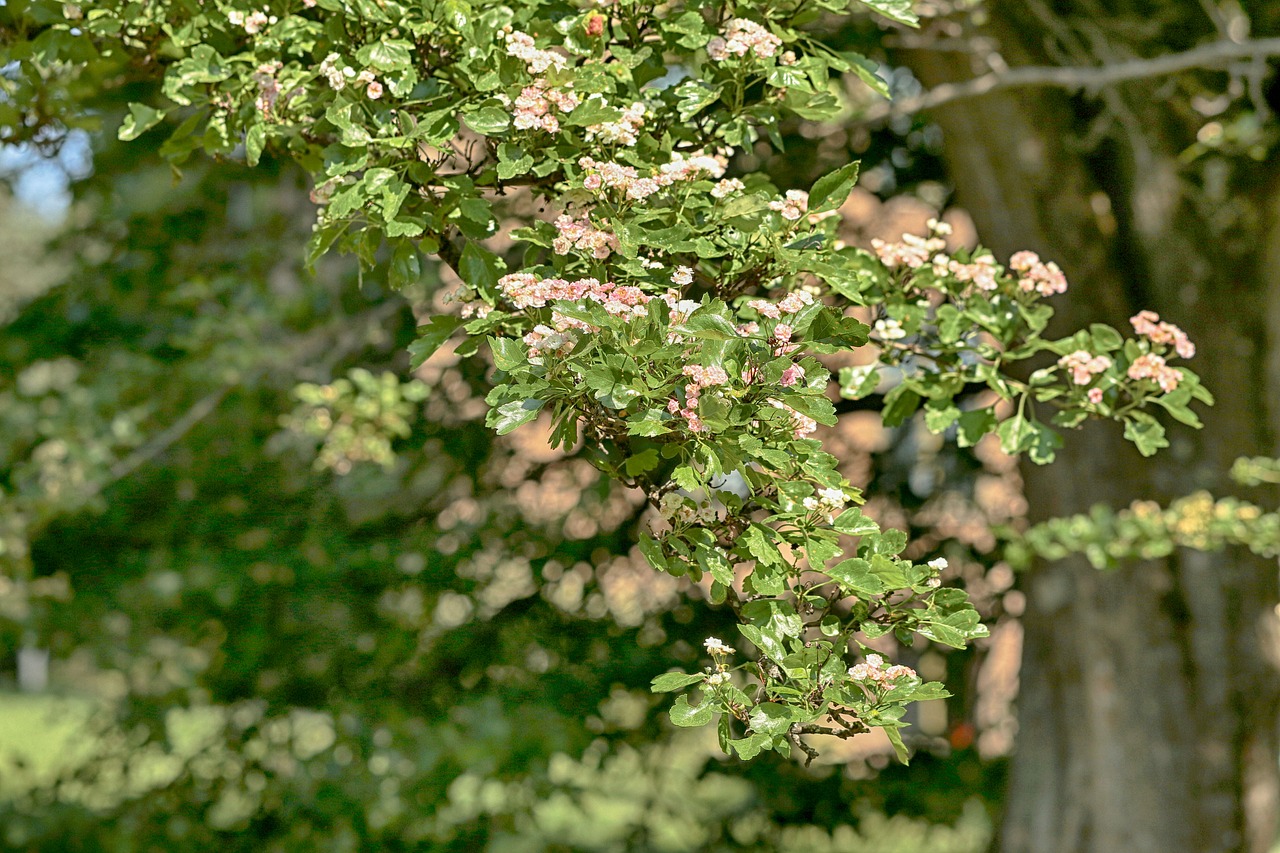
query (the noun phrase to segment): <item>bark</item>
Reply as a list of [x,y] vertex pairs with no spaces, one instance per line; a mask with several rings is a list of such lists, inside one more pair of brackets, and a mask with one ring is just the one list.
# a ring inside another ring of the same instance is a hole
[[[1054,466],[1024,471],[1034,520],[1082,511],[1101,501],[1119,507],[1138,497],[1164,501],[1201,487],[1222,490],[1231,461],[1241,455],[1280,455],[1276,403],[1280,389],[1280,211],[1274,167],[1238,158],[1205,168],[1178,160],[1195,138],[1180,91],[1156,81],[1128,84],[1095,102],[1047,90],[1008,91],[940,108],[932,116],[942,127],[958,202],[972,213],[983,241],[1003,257],[1027,247],[1061,263],[1073,283],[1060,312],[1072,324],[1103,321],[1128,331],[1127,317],[1145,307],[1186,328],[1200,347],[1193,365],[1219,399],[1201,432],[1170,424],[1171,447],[1145,461],[1125,444],[1116,425],[1094,424],[1071,436]],[[1268,851],[1275,840],[1280,783],[1276,773],[1280,686],[1276,671],[1277,563],[1242,553],[1183,553],[1102,573],[1079,558],[1039,566],[1020,580],[1028,596],[1018,736],[999,848],[1010,853]],[[1051,34],[1031,2],[991,2],[992,29],[1011,65],[1053,62],[1041,49]],[[903,58],[927,86],[974,75],[967,57],[916,50]],[[1093,22],[1103,31],[1124,31],[1093,8]],[[1225,188],[1213,187],[1214,169],[1228,169]]]

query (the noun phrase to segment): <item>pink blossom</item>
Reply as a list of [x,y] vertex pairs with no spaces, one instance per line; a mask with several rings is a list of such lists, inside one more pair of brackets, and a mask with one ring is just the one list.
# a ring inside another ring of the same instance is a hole
[[383,85],[379,82],[375,80],[368,83],[366,90],[367,97],[374,100],[381,98],[383,91]]
[[1095,355],[1085,350],[1078,350],[1059,359],[1058,365],[1071,371],[1073,384],[1080,385],[1087,385],[1091,383],[1095,375],[1103,372],[1111,366],[1112,362],[1110,358],[1100,355]]
[[781,315],[779,307],[775,304],[765,300],[759,299],[752,299],[747,303],[747,307],[754,309],[763,317],[771,319],[778,319]]
[[1176,325],[1160,321],[1157,313],[1145,309],[1130,319],[1136,334],[1147,337],[1152,343],[1173,345],[1178,355],[1184,358],[1192,358],[1197,350],[1185,333]]
[[711,190],[711,194],[714,198],[721,199],[736,192],[744,190],[745,186],[741,180],[733,178],[720,180]]
[[731,56],[742,57],[750,53],[760,58],[772,58],[782,45],[782,40],[758,24],[746,19],[736,18],[728,21],[721,31],[721,35],[714,38],[707,45],[708,56],[715,61],[724,61]]
[[527,64],[527,69],[530,74],[541,75],[552,67],[559,69],[565,68],[566,62],[565,57],[557,53],[536,48],[534,40],[530,35],[517,31],[506,36],[508,55],[524,60]]
[[1101,387],[1094,387],[1087,392],[1087,396],[1090,403],[1096,405],[1102,403],[1104,393]]
[[785,369],[780,377],[779,384],[784,387],[790,387],[795,385],[803,379],[805,374],[804,370],[800,365],[793,364]]
[[813,302],[813,296],[807,291],[801,290],[790,293],[778,303],[778,308],[782,313],[791,314],[797,313],[805,306]]
[[1164,358],[1156,354],[1148,353],[1136,358],[1128,370],[1128,377],[1137,380],[1149,379],[1156,382],[1164,392],[1169,393],[1176,389],[1181,379],[1181,373],[1177,370],[1167,366]]
[[785,193],[784,199],[771,201],[769,205],[770,209],[780,213],[783,218],[789,221],[799,220],[807,211],[808,203],[808,192],[796,190],[790,190]]
[[586,214],[576,220],[568,214],[562,214],[555,221],[555,227],[559,233],[553,242],[553,249],[557,254],[564,255],[576,250],[588,254],[597,259],[607,259],[613,251],[618,251],[618,238],[613,233],[596,228]]
[[780,401],[773,399],[767,400],[771,406],[789,413],[791,417],[791,424],[794,438],[799,439],[805,438],[817,430],[817,422]]

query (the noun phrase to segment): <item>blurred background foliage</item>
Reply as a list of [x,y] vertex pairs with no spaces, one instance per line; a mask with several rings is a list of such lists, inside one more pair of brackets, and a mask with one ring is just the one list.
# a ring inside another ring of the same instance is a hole
[[[705,603],[701,589],[652,573],[632,548],[645,506],[580,459],[547,450],[542,423],[498,439],[482,426],[489,365],[442,350],[413,375],[407,363],[416,318],[453,286],[435,269],[398,294],[339,257],[304,270],[303,249],[314,216],[301,173],[267,157],[258,168],[192,159],[178,175],[147,145],[76,131],[42,147],[9,147],[0,162],[12,191],[0,197],[0,794],[0,847],[36,851],[252,850],[633,851],[981,851],[991,844],[1005,808],[1027,597],[1019,567],[1096,546],[1099,565],[1239,543],[1267,554],[1276,534],[1265,493],[1245,532],[1208,541],[1172,536],[1185,516],[1213,517],[1213,501],[1065,526],[1039,526],[1008,559],[997,531],[1026,529],[1028,505],[1018,467],[987,442],[963,450],[913,424],[885,431],[870,403],[843,404],[842,424],[824,437],[881,522],[910,530],[914,557],[944,555],[993,628],[991,638],[962,653],[919,645],[903,659],[956,694],[917,712],[911,767],[898,767],[875,737],[832,746],[811,770],[773,756],[742,766],[704,738],[671,729],[647,683],[671,665],[698,667],[702,638],[731,631],[732,619]],[[943,209],[961,241],[977,240],[971,215],[955,204],[957,148],[980,143],[921,116],[864,124],[865,93],[850,85],[844,124],[792,123],[786,155],[760,163],[747,151],[737,166],[768,169],[779,186],[804,186],[836,163],[862,158],[862,185],[844,211],[849,241],[897,237]],[[1242,94],[1183,144],[1188,169],[1271,156],[1275,121]],[[879,56],[894,91],[905,98],[922,90],[910,67],[919,42],[888,40],[864,20],[831,28],[827,41]],[[931,3],[934,45],[988,39],[982,5]],[[111,132],[143,82],[73,92],[82,112]],[[1077,97],[1070,105],[1095,166],[1114,145],[1096,101]],[[1097,227],[1124,230],[1124,213],[1095,204]],[[1241,504],[1231,502],[1224,525],[1238,523]],[[1107,10],[1133,23],[1142,10]],[[1129,34],[1159,44],[1161,31]],[[1254,484],[1271,482],[1258,462]]]

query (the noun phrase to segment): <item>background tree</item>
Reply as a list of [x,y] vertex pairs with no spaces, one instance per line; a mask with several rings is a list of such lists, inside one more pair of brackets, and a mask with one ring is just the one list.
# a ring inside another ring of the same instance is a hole
[[[1072,322],[1115,321],[1141,304],[1204,329],[1200,352],[1206,383],[1220,393],[1209,433],[1180,432],[1169,455],[1143,461],[1101,430],[1068,439],[1063,467],[1026,473],[1028,504],[1035,519],[1084,511],[1099,499],[1118,507],[1138,497],[1167,500],[1196,487],[1219,488],[1235,456],[1276,452],[1277,220],[1273,65],[1280,16],[1270,3],[1094,3],[1078,8],[1045,3],[987,2],[962,38],[968,50],[948,54],[917,43],[894,53],[940,102],[928,115],[943,129],[949,176],[987,243],[1002,250],[1025,244],[1062,259],[1082,284],[1068,311]],[[1029,605],[1019,704],[1020,731],[1001,846],[1005,850],[1267,850],[1276,836],[1277,782],[1276,563],[1234,550],[1220,557],[1182,549],[1167,559],[1127,563],[1122,571],[1099,573],[1081,557],[1040,565],[1024,579]],[[983,74],[993,94],[940,103]],[[1047,86],[1014,89],[1021,76]],[[1214,69],[1169,75],[1202,62]]]

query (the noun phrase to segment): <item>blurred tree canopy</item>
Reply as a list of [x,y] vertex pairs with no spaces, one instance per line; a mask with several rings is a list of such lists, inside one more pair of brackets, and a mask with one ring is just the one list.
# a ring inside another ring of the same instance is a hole
[[[935,207],[962,205],[985,243],[1004,253],[1027,246],[1059,259],[1078,284],[1068,320],[1115,322],[1150,304],[1201,339],[1200,369],[1220,400],[1203,435],[1174,430],[1172,453],[1141,461],[1103,427],[1073,437],[1058,468],[1019,474],[983,448],[946,447],[912,424],[885,435],[849,412],[848,467],[879,496],[879,515],[949,556],[991,620],[1025,632],[1013,783],[1005,800],[1006,758],[982,758],[972,736],[992,663],[987,650],[930,657],[957,696],[910,768],[884,768],[882,752],[806,771],[779,758],[747,767],[711,758],[715,745],[668,729],[646,684],[673,659],[696,669],[701,638],[726,631],[733,620],[647,568],[631,547],[643,507],[584,463],[519,434],[497,440],[482,426],[487,366],[444,350],[413,375],[406,351],[418,317],[442,290],[437,270],[400,293],[342,259],[302,267],[312,215],[301,173],[267,155],[257,167],[192,159],[177,178],[159,158],[107,139],[149,84],[140,69],[98,68],[92,85],[61,93],[93,124],[93,175],[77,182],[65,228],[45,228],[7,197],[0,288],[0,649],[34,675],[48,650],[57,702],[31,706],[32,694],[0,694],[16,743],[66,735],[57,758],[37,749],[0,776],[0,843],[22,850],[268,849],[597,850],[981,850],[1000,820],[1005,850],[1268,850],[1276,837],[1275,560],[1182,547],[1102,573],[1082,557],[1040,562],[1013,583],[989,529],[1021,501],[983,498],[1024,484],[1032,521],[1145,498],[1168,502],[1199,488],[1221,492],[1235,456],[1276,454],[1277,231],[1274,88],[1266,51],[1094,85],[1085,72],[1222,43],[1248,45],[1280,29],[1270,3],[934,3],[923,32],[887,40],[864,24],[832,28],[827,40],[880,58],[902,105],[897,113],[852,100],[843,125],[796,122],[787,128],[788,154],[764,165],[785,184],[806,185],[832,162],[861,156],[873,192],[910,191]],[[1010,67],[1077,69],[1050,89],[998,82]],[[996,92],[945,100],[945,86],[987,75]],[[0,28],[22,11],[12,1],[0,10]],[[1273,493],[1245,493],[1268,507]]]

